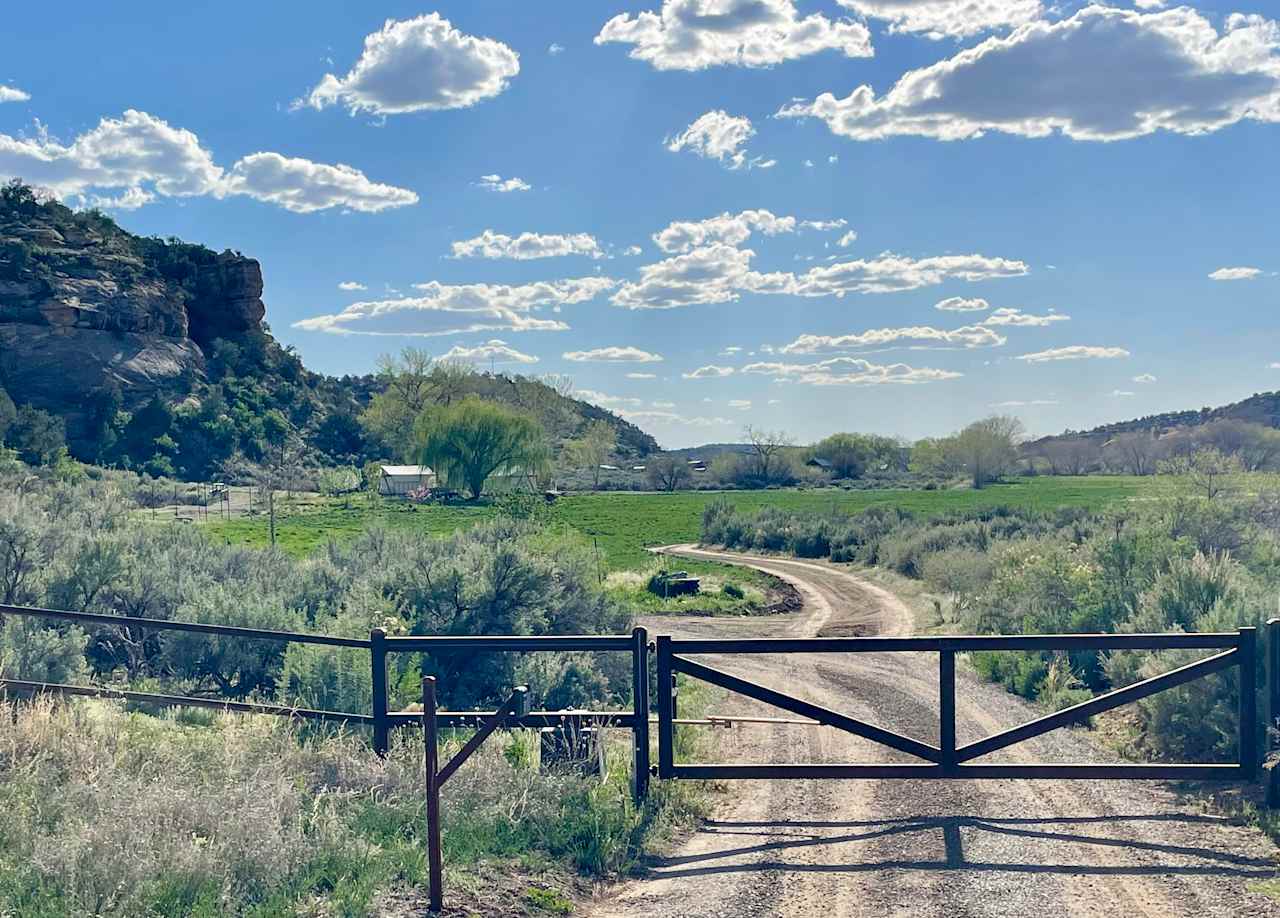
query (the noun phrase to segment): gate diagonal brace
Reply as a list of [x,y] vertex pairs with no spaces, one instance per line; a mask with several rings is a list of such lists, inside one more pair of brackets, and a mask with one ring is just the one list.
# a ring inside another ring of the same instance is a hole
[[671,661],[672,670],[813,720],[819,724],[836,728],[933,763],[941,763],[941,749],[855,719],[835,711],[747,681],[717,669],[672,654]]

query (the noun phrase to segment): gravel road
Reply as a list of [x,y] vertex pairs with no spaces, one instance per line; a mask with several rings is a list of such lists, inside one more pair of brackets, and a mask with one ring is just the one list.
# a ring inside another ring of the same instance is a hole
[[[913,918],[1052,915],[1132,918],[1280,916],[1280,903],[1249,887],[1279,876],[1276,848],[1259,832],[1201,813],[1160,782],[1016,781],[812,780],[736,782],[715,815],[674,852],[653,864],[644,878],[619,885],[592,905],[592,918],[738,918],[742,916],[909,916]],[[937,745],[937,659],[935,654],[853,654],[849,655],[702,656],[705,663]],[[658,617],[645,622],[652,632],[687,637],[835,636],[912,633],[911,612],[892,594],[827,563],[751,556],[673,545],[671,554],[751,565],[792,582],[805,598],[804,609],[791,615],[750,619]],[[722,760],[738,762],[919,761],[830,728],[758,724],[736,728],[722,743]],[[957,666],[957,740],[962,744],[1030,719],[1041,712]],[[991,761],[1085,762],[1113,760],[1080,730],[1060,730],[992,756]],[[727,710],[777,715],[777,711],[738,697],[726,703]]]

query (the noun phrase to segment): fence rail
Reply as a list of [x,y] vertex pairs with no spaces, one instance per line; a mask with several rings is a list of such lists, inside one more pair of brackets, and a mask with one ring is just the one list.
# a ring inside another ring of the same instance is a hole
[[[11,615],[66,622],[87,626],[181,632],[283,643],[300,643],[369,651],[373,709],[368,713],[324,711],[285,705],[126,690],[105,686],[84,686],[0,679],[0,692],[29,696],[43,693],[116,699],[166,706],[180,706],[289,717],[371,727],[374,747],[381,755],[387,752],[392,728],[422,725],[421,712],[389,711],[387,680],[388,654],[400,652],[553,652],[576,651],[625,652],[632,656],[634,702],[631,710],[580,710],[524,712],[510,723],[524,728],[563,728],[572,732],[584,726],[614,727],[633,731],[634,791],[638,802],[646,797],[650,773],[649,758],[648,682],[649,648],[647,632],[641,627],[626,636],[573,635],[535,636],[390,636],[375,628],[367,639],[80,612],[0,604],[0,616]],[[473,727],[483,724],[492,711],[438,711],[435,723],[436,727]]]

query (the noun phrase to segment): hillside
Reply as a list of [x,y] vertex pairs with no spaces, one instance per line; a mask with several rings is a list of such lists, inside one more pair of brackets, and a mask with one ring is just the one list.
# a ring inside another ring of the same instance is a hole
[[1135,419],[1116,422],[1081,431],[1068,430],[1059,435],[1044,437],[1034,442],[1040,444],[1061,440],[1104,440],[1123,433],[1148,432],[1160,437],[1172,431],[1197,427],[1217,421],[1228,420],[1259,424],[1273,428],[1280,428],[1280,390],[1253,394],[1248,398],[1216,408],[1207,407],[1150,415]]
[[[29,188],[16,182],[0,189],[0,386],[16,405],[49,413],[63,428],[70,453],[80,460],[197,480],[247,471],[288,442],[298,444],[301,465],[317,466],[384,458],[385,447],[367,442],[357,416],[383,385],[377,376],[328,377],[308,371],[294,352],[275,341],[266,322],[263,273],[259,262],[234,251],[218,253],[199,245],[132,235],[96,210],[76,212],[56,202],[39,199]],[[617,430],[620,458],[640,457],[658,448],[652,437],[610,412],[566,396],[561,389],[534,378],[472,373],[462,391],[532,411],[544,422],[554,449],[594,420],[605,420]],[[43,440],[60,443],[62,432],[54,431]]]

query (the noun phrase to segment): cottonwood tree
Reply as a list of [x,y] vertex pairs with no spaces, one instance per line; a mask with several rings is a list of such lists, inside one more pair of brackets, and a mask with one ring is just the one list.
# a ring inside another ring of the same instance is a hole
[[1237,456],[1245,471],[1258,471],[1274,467],[1280,456],[1280,432],[1261,424],[1234,419],[1223,419],[1204,425],[1193,433],[1193,439],[1197,444],[1215,448],[1223,453]]
[[1162,462],[1160,468],[1164,473],[1184,477],[1196,491],[1202,493],[1210,502],[1227,491],[1230,484],[1230,476],[1241,471],[1242,466],[1237,456],[1227,454],[1213,447],[1202,447],[1187,456],[1178,456]]
[[581,468],[591,468],[593,475],[593,489],[599,489],[601,467],[616,447],[617,438],[614,428],[607,421],[597,420],[589,423],[582,436],[565,444],[565,458],[571,465]]
[[531,473],[546,467],[548,456],[543,429],[532,417],[518,411],[471,396],[451,405],[428,409],[419,416],[415,425],[414,451],[422,463],[433,467],[437,474],[455,486],[464,488],[473,500],[482,496],[487,480],[497,471]]
[[449,407],[464,396],[468,390],[473,372],[469,367],[450,361],[437,361],[426,352],[416,348],[405,348],[398,354],[379,357],[377,375],[384,388],[372,400],[359,419],[369,437],[379,442],[405,460],[410,459],[413,451],[415,425],[420,415],[429,408],[437,406]]
[[646,465],[646,476],[650,486],[657,490],[669,492],[673,492],[688,486],[692,478],[687,462],[675,456],[656,456],[649,459]]
[[749,447],[748,457],[753,475],[764,488],[782,478],[781,471],[787,467],[786,458],[786,451],[794,445],[794,440],[782,430],[771,431],[747,425],[744,429],[743,436]]
[[1112,465],[1128,471],[1131,474],[1138,476],[1154,474],[1159,460],[1165,451],[1161,441],[1156,438],[1154,432],[1135,431],[1118,434],[1105,445],[1104,454]]
[[1018,444],[1023,434],[1023,424],[1012,416],[993,416],[973,423],[956,434],[930,444],[928,449],[940,452],[937,461],[942,467],[962,470],[969,476],[975,490],[981,488],[1013,470],[1018,457]]

